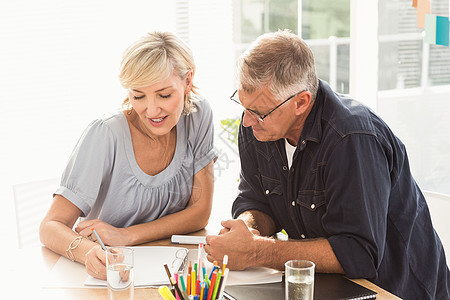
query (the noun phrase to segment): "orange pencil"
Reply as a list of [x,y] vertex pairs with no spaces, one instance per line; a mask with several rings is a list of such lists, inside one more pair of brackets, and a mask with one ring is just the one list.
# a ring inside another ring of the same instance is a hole
[[191,261],[189,261],[188,269],[187,280],[186,284],[187,286],[187,294],[190,295],[191,295],[191,277],[190,279],[191,275],[192,269]]
[[191,295],[191,275],[189,272],[187,275],[187,292],[188,296]]

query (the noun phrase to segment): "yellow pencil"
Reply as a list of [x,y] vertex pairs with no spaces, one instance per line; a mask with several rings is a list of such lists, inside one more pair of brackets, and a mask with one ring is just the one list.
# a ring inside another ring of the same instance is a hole
[[223,273],[226,268],[228,261],[228,255],[225,254],[223,260],[223,264],[222,271]]
[[204,296],[205,286],[206,286],[206,282],[201,282],[201,289],[200,296],[200,300],[203,300]]
[[191,279],[191,295],[195,296],[196,294],[196,277],[195,270],[192,270]]
[[170,290],[167,286],[160,286],[158,289],[159,292],[162,297],[166,300],[176,300],[176,299],[173,295]]

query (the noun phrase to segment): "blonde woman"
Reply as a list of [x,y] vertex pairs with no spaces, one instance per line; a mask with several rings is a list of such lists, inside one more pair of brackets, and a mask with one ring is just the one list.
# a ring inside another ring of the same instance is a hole
[[[217,156],[213,148],[213,135],[212,112],[207,101],[198,97],[193,82],[195,67],[190,49],[178,38],[171,33],[152,32],[138,40],[125,51],[119,78],[128,95],[124,102],[125,111],[93,121],[84,132],[73,151],[62,177],[60,186],[54,194],[53,202],[40,227],[40,240],[46,247],[74,261],[84,263],[89,274],[100,279],[106,279],[105,255],[91,230],[93,226],[106,245],[133,245],[168,237],[173,234],[182,234],[200,230],[206,226],[211,212],[213,191],[213,162]],[[72,229],[80,216],[82,220]]]

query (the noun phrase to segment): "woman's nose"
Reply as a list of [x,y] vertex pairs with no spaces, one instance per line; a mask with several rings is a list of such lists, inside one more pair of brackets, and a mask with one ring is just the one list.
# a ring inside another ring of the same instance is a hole
[[159,101],[153,97],[147,97],[147,115],[149,115],[151,117],[156,117],[161,111],[161,109]]

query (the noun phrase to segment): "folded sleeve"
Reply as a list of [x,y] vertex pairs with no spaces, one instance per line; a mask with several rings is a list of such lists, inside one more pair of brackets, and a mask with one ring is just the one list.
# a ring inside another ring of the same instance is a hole
[[190,138],[192,146],[194,158],[194,175],[201,170],[209,163],[217,157],[217,154],[214,148],[214,136],[213,115],[211,107],[206,99],[202,99],[195,102],[198,111],[192,113],[192,125],[189,130],[188,134],[192,139]]
[[389,194],[391,189],[389,151],[375,136],[360,134],[348,136],[341,141],[332,154],[327,164],[325,175],[327,184],[326,197],[330,200],[322,221],[324,228],[330,235],[328,239],[336,256],[348,277],[353,278],[376,278],[378,268],[383,258],[387,227],[387,215],[389,200]]
[[86,129],[78,141],[70,157],[66,167],[62,175],[60,186],[55,193],[64,196],[82,211],[82,217],[85,217],[90,211],[96,200],[103,185],[106,185],[114,163],[114,157],[116,140],[109,126],[102,120],[95,120]]

